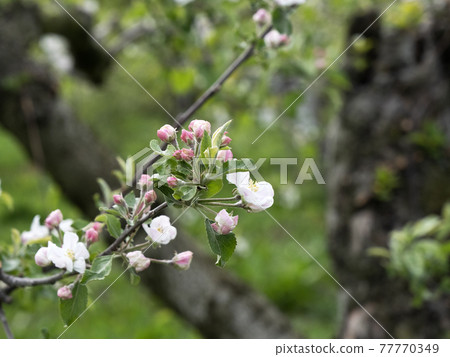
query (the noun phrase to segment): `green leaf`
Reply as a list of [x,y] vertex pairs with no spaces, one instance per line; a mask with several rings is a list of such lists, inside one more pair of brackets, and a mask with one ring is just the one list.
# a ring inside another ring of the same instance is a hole
[[234,234],[232,233],[225,235],[220,235],[212,228],[211,224],[214,222],[206,218],[205,222],[206,230],[209,242],[212,252],[216,254],[218,258],[216,265],[223,267],[230,258],[234,252],[236,245],[236,239]]
[[14,202],[12,198],[8,193],[3,191],[0,195],[0,202],[4,202],[3,203],[9,211],[12,211],[14,207]]
[[87,287],[84,285],[77,282],[72,290],[73,299],[65,300],[60,299],[60,313],[63,320],[66,325],[70,325],[84,312],[87,306],[88,294]]
[[119,238],[122,232],[121,224],[119,219],[113,215],[107,214],[106,216],[106,220],[107,228],[110,234],[115,238]]
[[155,139],[154,139],[150,141],[150,147],[152,150],[160,155],[163,155],[164,153],[159,144],[159,141]]
[[106,182],[106,181],[101,178],[100,177],[97,181],[99,185],[102,192],[103,197],[103,201],[104,205],[108,207],[111,206],[112,202],[112,192],[109,186]]
[[205,151],[210,147],[211,147],[211,138],[209,134],[205,131],[204,132],[201,143],[200,150],[200,157],[205,157],[204,154]]
[[125,201],[128,207],[133,208],[135,206],[136,202],[136,198],[134,192],[129,192],[124,198]]
[[15,270],[19,268],[21,263],[19,259],[15,258],[2,258],[1,264],[3,272],[10,272]]
[[282,34],[290,35],[292,32],[292,25],[290,21],[287,13],[283,8],[277,7],[273,12],[272,16],[273,20],[273,27]]
[[182,186],[175,191],[173,195],[174,198],[183,200],[184,201],[188,201],[192,199],[195,195],[197,192],[197,186]]
[[223,186],[223,180],[221,176],[220,178],[211,180],[206,184],[207,190],[203,191],[202,190],[201,197],[204,197],[202,198],[212,197],[221,191]]
[[440,218],[436,216],[430,216],[422,219],[415,223],[412,229],[412,233],[414,237],[421,237],[429,235],[433,233],[439,226],[441,222]]
[[101,256],[94,259],[91,269],[87,270],[86,271],[81,281],[82,284],[86,284],[90,281],[97,280],[102,280],[110,274],[112,268],[112,264],[113,256],[109,255],[110,256]]

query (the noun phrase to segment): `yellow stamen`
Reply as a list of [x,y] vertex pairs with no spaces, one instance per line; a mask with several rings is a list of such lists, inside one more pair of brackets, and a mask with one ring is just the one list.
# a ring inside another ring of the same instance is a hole
[[250,179],[249,182],[248,186],[251,191],[256,192],[259,190],[258,182],[254,181]]

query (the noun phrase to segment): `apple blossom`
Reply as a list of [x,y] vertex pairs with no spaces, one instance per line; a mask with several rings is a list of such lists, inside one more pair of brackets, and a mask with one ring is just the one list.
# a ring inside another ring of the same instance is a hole
[[72,292],[69,286],[64,286],[60,288],[59,288],[57,292],[57,296],[63,300],[68,300],[73,298],[72,293]]
[[43,239],[49,236],[50,233],[48,228],[44,225],[40,225],[40,216],[36,215],[33,219],[30,229],[30,231],[26,231],[21,234],[21,239],[23,243],[31,243],[38,240]]
[[35,255],[35,262],[38,266],[43,267],[47,266],[51,264],[51,262],[48,258],[47,254],[48,248],[46,247],[41,247],[37,252]]
[[261,8],[252,16],[254,22],[259,25],[265,25],[270,23],[271,21],[271,14],[265,9]]
[[225,235],[230,233],[237,225],[239,216],[233,216],[230,214],[224,209],[223,209],[216,215],[215,219],[215,223],[211,224],[212,227],[217,233]]
[[63,232],[65,233],[68,232],[73,232],[74,230],[72,227],[72,225],[74,221],[71,219],[65,219],[67,220],[63,220],[59,225],[59,229]]
[[169,186],[169,187],[173,188],[177,186],[177,182],[178,182],[177,178],[173,176],[171,176],[167,178],[167,182]]
[[98,237],[99,235],[98,231],[93,228],[89,228],[86,232],[86,240],[90,243],[94,243],[98,241]]
[[177,233],[177,229],[170,224],[170,218],[164,215],[162,215],[155,218],[151,221],[150,225],[144,224],[142,226],[149,237],[155,242],[161,244],[167,244],[176,237]]
[[191,149],[184,148],[180,150],[176,150],[173,155],[177,160],[191,161],[194,156],[194,151]]
[[169,143],[176,139],[176,129],[170,125],[168,124],[166,124],[157,131],[157,135],[160,140],[164,142]]
[[184,129],[182,129],[181,137],[180,135],[182,141],[186,143],[186,144],[190,146],[194,144],[194,134],[191,132]]
[[149,190],[151,191],[146,192],[144,196],[145,203],[148,205],[150,205],[156,201],[157,199],[157,195],[155,191],[153,190]]
[[217,160],[221,161],[226,162],[232,159],[233,158],[233,154],[231,150],[220,150],[217,155]]
[[153,183],[152,177],[146,174],[142,174],[140,178],[138,184],[141,189],[142,190],[146,190],[152,187]]
[[89,258],[89,253],[84,244],[80,242],[78,236],[72,232],[65,233],[62,247],[58,247],[52,242],[48,242],[48,246],[47,257],[59,268],[65,268],[69,272],[76,271],[79,273],[84,273],[86,265],[85,260]]
[[92,228],[98,232],[100,232],[103,226],[103,224],[99,222],[93,222],[92,224]]
[[303,4],[304,2],[305,4],[306,0],[275,0],[275,1],[279,6],[286,7]]
[[187,251],[177,254],[172,258],[171,263],[181,270],[188,270],[190,266],[193,257],[193,253],[190,251]]
[[287,44],[289,41],[289,36],[285,34],[281,34],[276,30],[271,30],[264,38],[265,45],[270,48],[278,48],[282,46]]
[[188,127],[193,133],[196,138],[198,139],[202,138],[205,131],[210,135],[211,133],[211,124],[207,121],[195,119],[196,120],[191,121],[191,122]]
[[63,218],[63,216],[60,210],[58,209],[53,211],[48,215],[48,216],[45,221],[45,225],[48,229],[52,229],[58,227],[61,222],[62,222]]
[[225,132],[222,138],[221,146],[228,146],[232,140],[231,138],[227,136],[228,132]]
[[151,262],[151,259],[146,257],[145,256],[141,251],[134,251],[133,252],[129,252],[126,256],[131,266],[134,267],[137,272],[140,272],[148,268]]
[[264,181],[260,182],[256,182],[250,179],[250,172],[236,172],[238,173],[227,174],[227,180],[231,183],[237,185],[237,190],[245,207],[249,209],[253,212],[259,212],[272,206],[274,201],[273,199],[274,191],[271,184]]
[[117,194],[113,195],[113,200],[115,204],[120,205],[123,203],[123,196],[120,194]]

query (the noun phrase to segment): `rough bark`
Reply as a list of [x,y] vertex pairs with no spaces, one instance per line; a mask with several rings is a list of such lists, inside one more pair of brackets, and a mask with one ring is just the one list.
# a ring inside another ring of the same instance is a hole
[[[0,123],[22,143],[30,155],[46,169],[60,186],[65,195],[90,218],[96,213],[92,198],[93,194],[98,191],[97,178],[103,177],[114,186],[114,179],[110,173],[116,166],[113,154],[103,147],[86,126],[77,121],[72,111],[63,102],[59,96],[57,82],[47,69],[30,60],[26,55],[29,44],[37,40],[41,32],[41,24],[36,7],[16,3],[8,8],[0,8],[0,104]],[[202,252],[191,239],[179,232],[177,239],[168,247],[157,252],[166,257],[172,255],[174,251],[192,250],[196,254],[190,271],[182,272],[167,268],[163,269],[156,265],[143,276],[143,283],[165,302],[207,337],[224,338],[287,338],[296,336],[285,316],[264,297],[227,272],[216,267],[210,256]]]
[[[374,46],[370,52],[363,54],[353,51],[347,58],[347,72],[353,87],[345,94],[343,108],[339,118],[329,129],[327,154],[329,202],[328,219],[329,245],[339,280],[350,292],[394,337],[422,338],[441,337],[449,330],[449,299],[430,302],[419,308],[412,307],[412,299],[405,282],[389,278],[379,259],[368,257],[367,249],[374,246],[387,246],[390,231],[431,213],[439,213],[443,203],[450,199],[448,180],[450,176],[450,88],[450,22],[450,7],[448,1],[445,6],[435,11],[430,22],[415,28],[405,29],[384,29],[376,26],[366,37]],[[373,338],[388,337],[378,325],[343,292],[343,316],[340,336],[348,338]],[[419,145],[411,139],[413,133],[422,132],[426,123],[436,126],[445,138],[445,144],[436,151]],[[397,178],[398,183],[384,200],[376,193],[376,170],[385,167]],[[360,32],[372,22],[377,14],[372,14],[356,17],[350,35]],[[362,69],[354,64],[362,60],[368,65]]]

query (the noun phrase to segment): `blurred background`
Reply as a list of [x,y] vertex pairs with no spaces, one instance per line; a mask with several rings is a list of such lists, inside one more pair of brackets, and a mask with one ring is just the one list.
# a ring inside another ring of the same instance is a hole
[[[254,56],[227,81],[218,94],[194,116],[218,125],[233,118],[230,134],[235,157],[268,158],[298,157],[299,166],[289,166],[287,184],[280,184],[280,169],[266,161],[260,169],[265,179],[275,186],[275,203],[269,212],[395,337],[443,337],[449,334],[449,234],[436,238],[436,226],[412,236],[399,253],[391,252],[391,232],[430,215],[439,215],[449,196],[449,126],[450,20],[447,1],[398,1],[375,23],[378,17],[393,1],[385,0],[309,0],[292,14],[293,31],[289,45],[276,51],[257,46]],[[0,186],[14,198],[14,207],[0,202],[0,243],[3,248],[10,242],[11,229],[28,230],[34,215],[44,216],[59,207],[67,218],[93,217],[93,192],[100,191],[95,178],[104,176],[111,184],[116,155],[125,158],[147,147],[159,127],[172,120],[54,1],[0,0]],[[156,275],[133,287],[124,275],[65,333],[64,338],[169,338],[302,336],[306,338],[359,337],[384,337],[388,336],[267,214],[243,214],[235,232],[238,240],[237,252],[222,271],[212,263],[204,266],[205,275],[233,276],[245,293],[237,294],[226,306],[237,304],[249,289],[288,324],[279,335],[252,328],[253,324],[269,325],[271,320],[257,322],[257,315],[240,323],[243,330],[256,331],[247,335],[226,324],[228,310],[188,312],[183,302],[183,287],[153,287],[154,280],[164,286],[164,275]],[[256,28],[250,17],[265,1],[133,0],[64,1],[59,2],[173,115],[183,112],[255,38]],[[54,287],[41,287],[13,292],[14,303],[3,307],[17,338],[57,337],[63,330]],[[201,216],[188,213],[177,225],[206,257],[210,255]],[[314,180],[294,185],[304,158],[314,158],[327,184],[319,186]],[[421,247],[403,261],[402,256],[416,238],[432,241],[433,248]],[[120,274],[122,267],[116,266],[113,273],[89,295],[96,297]],[[254,145],[257,136],[306,89],[308,89]],[[310,84],[356,39],[360,39],[309,88]],[[201,295],[202,281],[196,281],[191,296]],[[219,294],[222,279],[212,280]],[[187,274],[176,279],[195,279]],[[443,215],[443,227],[450,218]]]

